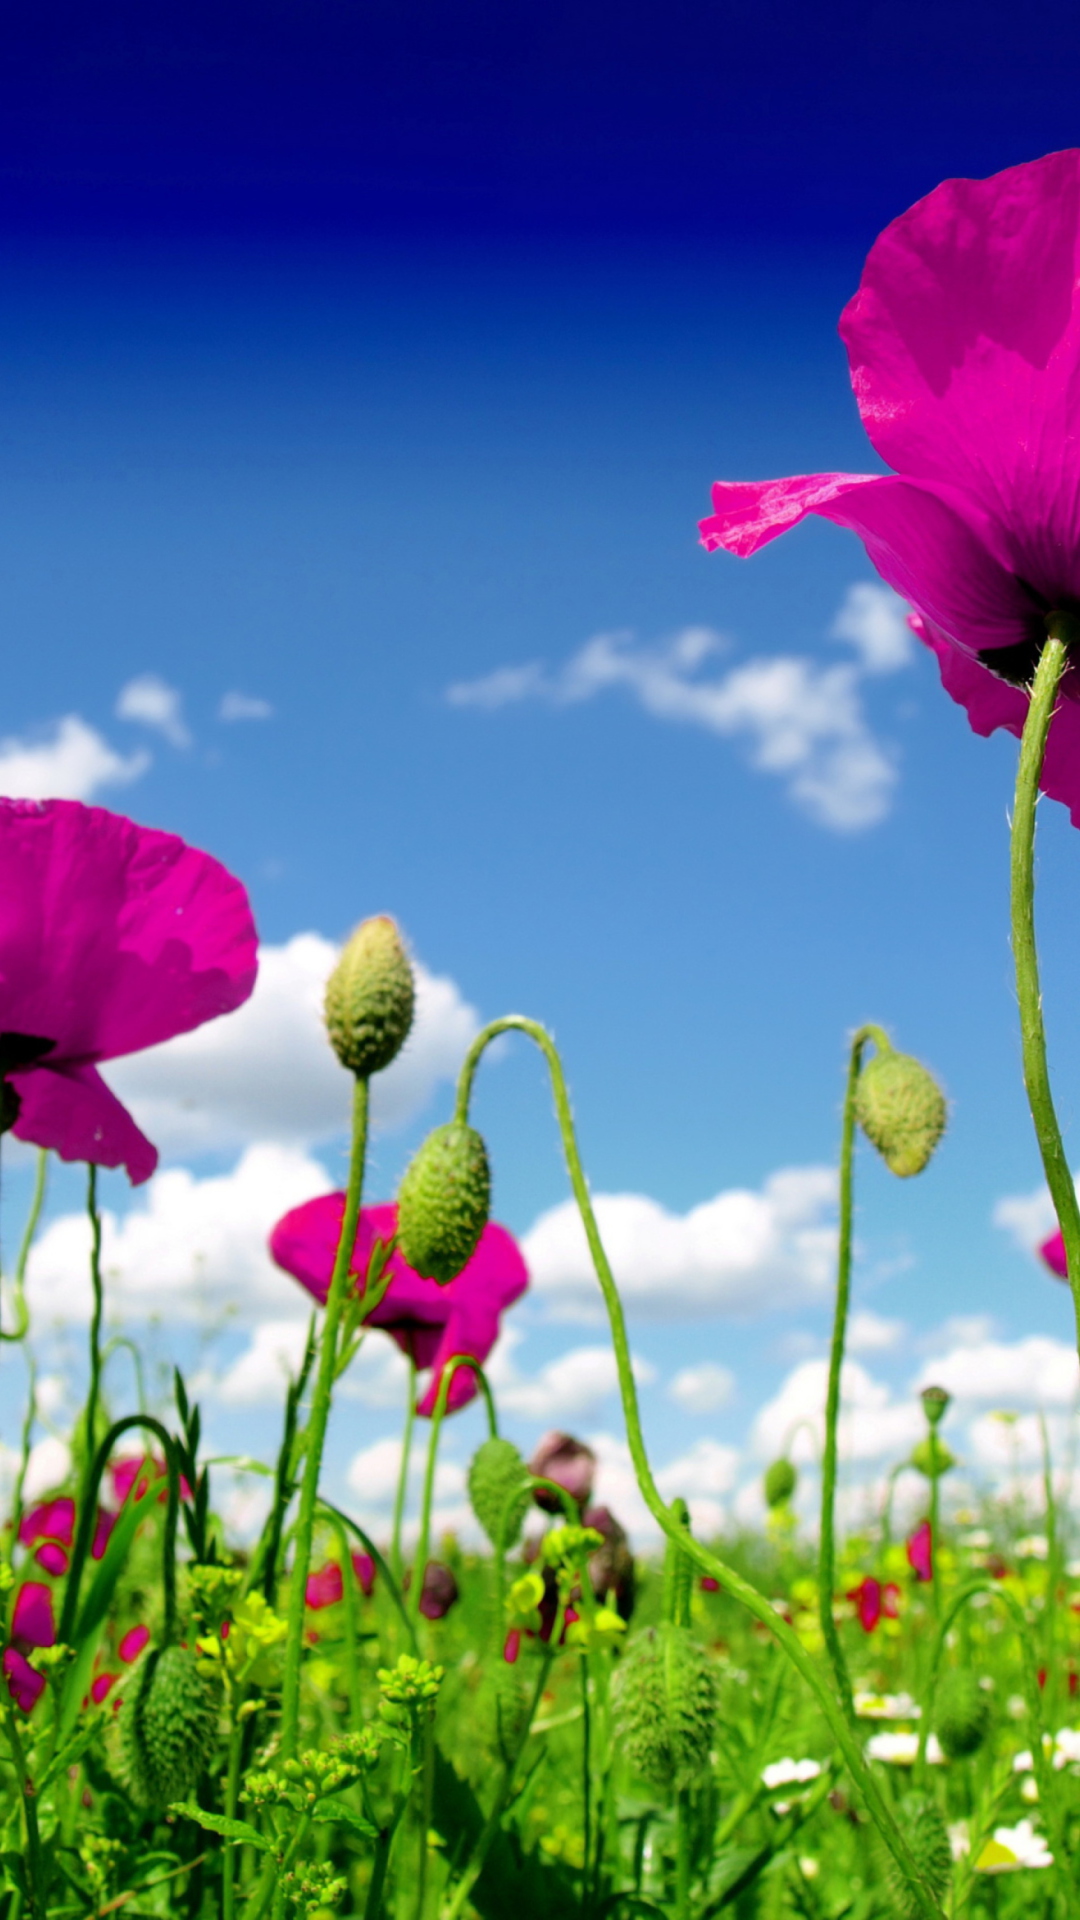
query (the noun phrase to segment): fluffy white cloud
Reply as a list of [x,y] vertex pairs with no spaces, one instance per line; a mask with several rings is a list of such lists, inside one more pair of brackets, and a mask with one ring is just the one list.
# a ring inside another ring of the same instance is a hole
[[[350,1081],[329,1046],[322,1020],[323,992],[339,948],[315,933],[301,933],[282,946],[263,946],[253,997],[235,1013],[106,1067],[107,1080],[164,1154],[171,1156],[233,1148],[255,1141],[310,1146],[340,1134],[347,1123]],[[439,1082],[453,1077],[478,1026],[477,1014],[463,999],[455,983],[414,963],[418,999],[413,1029],[398,1058],[372,1082],[373,1123],[390,1128],[404,1124],[425,1108]]]
[[181,693],[152,672],[131,679],[120,691],[116,708],[117,717],[144,725],[157,731],[173,746],[183,748],[190,746],[191,736],[183,718],[183,703]]
[[703,1415],[710,1413],[730,1403],[735,1394],[735,1377],[728,1368],[706,1361],[680,1370],[669,1383],[668,1393],[687,1413]]
[[1055,1211],[1048,1191],[1044,1185],[1026,1194],[1004,1196],[994,1206],[991,1217],[994,1225],[1008,1233],[1021,1252],[1036,1253],[1039,1244],[1052,1233],[1057,1224]]
[[[727,1514],[724,1498],[735,1484],[738,1461],[736,1449],[705,1439],[656,1471],[657,1486],[667,1501],[679,1496],[686,1498],[694,1531],[699,1537],[708,1538],[725,1526]],[[594,1489],[594,1501],[608,1507],[626,1528],[637,1546],[655,1545],[660,1532],[639,1491],[628,1447],[624,1439],[604,1431],[588,1433],[587,1439],[597,1455],[598,1463]]]
[[861,582],[851,586],[830,630],[830,637],[854,646],[865,672],[876,674],[887,674],[901,669],[911,663],[917,645],[907,622],[907,608],[901,597],[881,583]]
[[77,715],[67,715],[56,723],[50,733],[35,741],[8,737],[0,740],[0,792],[4,797],[34,799],[57,798],[89,801],[104,787],[129,784],[143,775],[151,763],[149,754],[141,751],[124,758],[94,729]]
[[1064,1406],[1074,1404],[1080,1391],[1080,1369],[1075,1348],[1049,1336],[1032,1335],[1014,1343],[989,1340],[958,1348],[927,1360],[916,1385],[940,1384],[959,1401],[1010,1408],[1020,1405]]
[[[249,1148],[231,1173],[199,1179],[182,1167],[157,1174],[122,1220],[110,1211],[103,1214],[103,1257],[107,1310],[129,1315],[177,1318],[269,1312],[280,1318],[304,1314],[306,1297],[300,1287],[271,1263],[266,1244],[269,1231],[284,1210],[331,1188],[325,1169],[297,1149],[265,1144]],[[89,1232],[85,1214],[58,1217],[45,1231],[32,1252],[28,1272],[28,1294],[36,1322],[87,1319],[90,1307]]]
[[[70,1475],[72,1461],[71,1452],[66,1442],[55,1436],[48,1436],[33,1445],[28,1460],[23,1495],[25,1502],[31,1502],[63,1485]],[[0,1443],[0,1492],[8,1500],[13,1492],[21,1457],[19,1449]]]
[[[284,1381],[298,1371],[305,1344],[310,1303],[303,1292],[295,1287],[295,1312],[289,1317],[261,1321],[252,1328],[249,1344],[217,1380],[208,1380],[204,1390],[227,1404],[280,1404]],[[355,1400],[368,1407],[404,1409],[408,1378],[407,1362],[399,1349],[386,1332],[375,1327],[366,1334],[356,1357],[336,1389],[337,1398]]]
[[[601,1233],[628,1309],[666,1316],[717,1313],[750,1314],[817,1301],[827,1295],[835,1246],[834,1225],[835,1175],[828,1167],[785,1169],[771,1176],[760,1191],[731,1188],[683,1215],[672,1214],[649,1197],[633,1194],[596,1196],[594,1203]],[[598,1290],[576,1206],[568,1201],[540,1216],[522,1243],[537,1293],[548,1298],[554,1310],[577,1315],[598,1310]]]
[[[581,1416],[617,1390],[617,1373],[614,1355],[609,1345],[576,1347],[543,1366],[535,1376],[523,1379],[517,1376],[511,1365],[503,1365],[497,1377],[499,1405],[507,1411],[522,1418],[552,1425]],[[655,1377],[655,1368],[635,1356],[632,1363],[638,1384],[649,1384]]]
[[274,709],[268,701],[259,697],[247,695],[238,691],[230,691],[223,696],[218,709],[218,719],[225,722],[262,721],[273,717]]
[[[844,1362],[841,1378],[840,1456],[843,1461],[862,1463],[886,1457],[901,1459],[925,1432],[925,1418],[917,1400],[895,1401],[888,1387],[875,1379],[855,1360]],[[768,1460],[786,1451],[798,1465],[817,1464],[824,1442],[824,1412],[828,1374],[828,1360],[820,1358],[804,1361],[787,1376],[776,1396],[760,1410],[753,1424],[750,1447],[759,1459]]]
[[[360,1522],[385,1535],[400,1471],[401,1443],[397,1438],[383,1438],[360,1450],[353,1458],[347,1472],[348,1485],[355,1498],[353,1505]],[[451,1530],[473,1544],[479,1544],[481,1536],[466,1498],[466,1469],[461,1463],[443,1456],[436,1466],[432,1520],[433,1551],[437,1552],[438,1535]],[[409,1464],[409,1508],[404,1529],[405,1539],[412,1540],[418,1531],[418,1495],[425,1464],[423,1447],[414,1447]]]
[[897,777],[892,755],[874,738],[863,709],[859,686],[863,675],[889,673],[907,664],[914,651],[898,597],[882,586],[862,582],[849,591],[831,633],[855,647],[859,663],[823,666],[807,656],[763,656],[706,678],[701,671],[729,646],[723,637],[704,627],[689,627],[655,648],[640,646],[629,633],[598,634],[554,674],[537,662],[501,668],[475,681],[456,683],[446,691],[449,704],[491,712],[529,699],[555,706],[575,705],[616,687],[628,691],[648,714],[665,721],[696,725],[724,738],[744,737],[756,768],[783,778],[793,799],[818,823],[841,832],[870,827],[887,814]]
[[853,1354],[888,1351],[893,1349],[903,1341],[907,1330],[903,1322],[884,1318],[869,1310],[861,1310],[852,1314],[848,1326],[846,1346],[848,1352]]

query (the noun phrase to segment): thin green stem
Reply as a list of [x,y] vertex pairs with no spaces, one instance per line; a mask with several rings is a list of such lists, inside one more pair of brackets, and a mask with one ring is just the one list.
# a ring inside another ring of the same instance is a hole
[[691,1866],[691,1811],[689,1789],[681,1788],[677,1790],[676,1805],[676,1869],[675,1910],[676,1920],[689,1920],[690,1912]]
[[[245,1727],[236,1718],[236,1700],[230,1701],[233,1711],[233,1722],[230,1733],[224,1810],[227,1818],[235,1819],[237,1814]],[[224,1843],[222,1865],[222,1920],[235,1920],[235,1882],[236,1848]]]
[[[124,1433],[140,1428],[152,1433],[161,1443],[169,1476],[170,1507],[166,1516],[166,1541],[171,1520],[174,1544],[179,1501],[178,1472],[170,1434],[155,1417],[143,1413],[126,1416],[111,1426],[93,1456],[79,1511],[70,1567],[66,1580],[57,1637],[61,1644],[73,1644],[82,1575],[89,1555],[97,1519],[97,1502],[100,1484],[116,1442]],[[165,1557],[163,1568],[166,1620],[175,1612],[175,1554]],[[127,1499],[134,1500],[134,1486]]]
[[358,1652],[357,1592],[358,1580],[353,1567],[344,1524],[336,1512],[320,1501],[320,1506],[335,1534],[340,1556],[343,1590],[343,1612],[346,1682],[352,1729],[359,1730],[363,1723],[363,1705]]
[[26,1274],[29,1257],[40,1220],[45,1198],[48,1154],[46,1149],[39,1149],[36,1166],[35,1185],[18,1255],[14,1277],[14,1295],[15,1325],[11,1331],[0,1331],[0,1341],[21,1342],[29,1330],[30,1320],[25,1289]]
[[416,1365],[410,1348],[407,1358],[408,1370],[407,1402],[394,1504],[390,1553],[390,1564],[396,1582],[401,1585],[403,1578],[402,1532],[406,1504],[412,1440],[416,1414]]
[[1035,835],[1039,783],[1060,682],[1069,660],[1068,642],[1080,640],[1080,623],[1073,616],[1056,613],[1047,619],[1048,638],[1042,649],[1031,690],[1018,765],[1011,835],[1011,906],[1012,940],[1019,1010],[1024,1083],[1047,1182],[1063,1236],[1078,1333],[1080,1341],[1080,1209],[1054,1105],[1049,1078],[1034,917]]
[[90,1271],[93,1297],[89,1334],[89,1384],[83,1422],[83,1441],[85,1452],[82,1488],[82,1505],[86,1506],[89,1482],[95,1451],[102,1367],[101,1334],[104,1301],[101,1268],[101,1220],[97,1202],[97,1166],[90,1163],[88,1171],[87,1207],[91,1231]]
[[865,1046],[870,1040],[887,1049],[890,1042],[878,1027],[867,1025],[856,1031],[851,1044],[842,1119],[839,1183],[839,1223],[836,1290],[825,1413],[818,1568],[819,1607],[822,1632],[843,1707],[854,1727],[854,1712],[850,1677],[833,1613],[836,1580],[835,1511],[842,1373],[850,1297],[853,1238],[853,1202],[857,1087]]
[[452,1380],[459,1367],[468,1366],[482,1377],[482,1369],[468,1356],[454,1356],[448,1360],[441,1373],[430,1423],[430,1433],[422,1497],[419,1535],[409,1596],[409,1608],[414,1618],[419,1618],[420,1604],[427,1567],[438,1448]]
[[295,1758],[299,1731],[300,1671],[302,1661],[307,1579],[310,1567],[312,1537],[322,1459],[336,1369],[338,1332],[350,1281],[350,1269],[360,1211],[366,1149],[368,1110],[368,1081],[357,1076],[354,1089],[350,1167],[341,1228],[325,1313],[319,1362],[306,1439],[306,1451],[295,1535],[289,1596],[282,1690],[281,1747],[283,1758]]
[[6,1708],[3,1712],[4,1726],[15,1772],[18,1780],[26,1830],[26,1862],[31,1908],[38,1920],[45,1920],[47,1900],[45,1865],[41,1842],[34,1783],[30,1778],[14,1709]]
[[644,1442],[637,1392],[621,1298],[600,1235],[578,1149],[567,1087],[558,1053],[549,1034],[538,1022],[513,1014],[488,1025],[475,1040],[466,1057],[459,1082],[455,1117],[466,1120],[472,1083],[483,1049],[503,1031],[521,1031],[533,1040],[547,1060],[567,1168],[608,1315],[631,1456],[642,1497],[663,1532],[676,1541],[701,1570],[720,1580],[725,1589],[770,1631],[815,1696],[851,1773],[925,1920],[942,1920],[941,1908],[926,1883],[843,1710],[827,1680],[791,1626],[782,1619],[765,1596],[676,1522],[655,1483]]
[[8,1551],[9,1564],[13,1559],[15,1546],[18,1542],[24,1507],[24,1490],[29,1464],[34,1426],[37,1418],[37,1362],[28,1348],[24,1350],[28,1375],[28,1388],[21,1437],[19,1465],[13,1494]]
[[929,1428],[930,1458],[931,1469],[929,1518],[930,1534],[931,1601],[935,1622],[940,1621],[941,1609],[940,1529],[940,1502],[939,1441],[936,1426],[931,1424]]
[[592,1835],[592,1766],[591,1705],[589,1687],[589,1657],[583,1653],[580,1660],[580,1671],[582,1702],[582,1797],[583,1819],[582,1896],[582,1907],[586,1908],[589,1900]]

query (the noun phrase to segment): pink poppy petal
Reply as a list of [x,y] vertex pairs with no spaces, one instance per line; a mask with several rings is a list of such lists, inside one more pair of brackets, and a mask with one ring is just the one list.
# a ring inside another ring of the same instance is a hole
[[95,1527],[91,1548],[91,1556],[95,1561],[103,1558],[116,1521],[117,1515],[104,1508],[98,1508]]
[[1059,1228],[1039,1246],[1039,1253],[1050,1270],[1058,1277],[1064,1280],[1068,1280],[1068,1269],[1063,1234]]
[[140,1623],[129,1629],[119,1642],[118,1655],[125,1664],[132,1664],[139,1656],[147,1644],[150,1637],[149,1630],[145,1625]]
[[21,1140],[52,1149],[65,1161],[91,1162],[106,1167],[125,1167],[133,1184],[141,1184],[153,1174],[159,1154],[92,1065],[75,1065],[61,1069],[43,1066],[9,1075],[22,1104],[13,1131]]
[[871,248],[858,291],[840,321],[863,423],[881,457],[904,474],[961,485],[1012,534],[1017,568],[1052,600],[1080,590],[1080,471],[1076,460],[1080,415],[1080,152],[1057,152],[982,180],[949,179],[892,223]]
[[26,1581],[20,1587],[16,1597],[12,1619],[12,1638],[32,1647],[45,1648],[53,1646],[57,1640],[51,1589],[42,1582]]
[[101,1704],[108,1695],[120,1675],[104,1672],[95,1677],[90,1687],[90,1696],[95,1704]]
[[336,1562],[327,1562],[324,1566],[309,1575],[305,1590],[305,1600],[308,1608],[319,1610],[342,1601],[344,1589],[342,1569]]
[[932,1531],[930,1521],[925,1519],[914,1531],[906,1543],[906,1551],[909,1564],[920,1582],[930,1582],[933,1577],[933,1552]]
[[374,1589],[376,1578],[376,1564],[372,1557],[364,1552],[354,1552],[351,1557],[354,1574],[365,1597],[369,1598]]
[[47,1679],[33,1668],[19,1650],[9,1646],[4,1652],[0,1664],[6,1678],[9,1694],[14,1702],[24,1714],[29,1714],[45,1689]]
[[61,1576],[67,1572],[69,1562],[67,1552],[55,1542],[45,1542],[37,1549],[34,1557],[37,1562],[46,1572],[55,1577]]

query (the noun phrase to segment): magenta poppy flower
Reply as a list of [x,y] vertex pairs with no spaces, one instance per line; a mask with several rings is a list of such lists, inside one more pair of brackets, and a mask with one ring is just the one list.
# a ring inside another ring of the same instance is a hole
[[907,1559],[919,1582],[930,1582],[933,1577],[933,1547],[931,1523],[927,1518],[913,1532],[906,1544]]
[[95,1560],[102,1560],[118,1516],[110,1510],[98,1507],[91,1549],[91,1557]]
[[862,1629],[867,1634],[873,1633],[882,1617],[883,1607],[883,1593],[881,1584],[875,1577],[867,1576],[862,1581],[859,1586],[849,1591],[846,1597],[855,1604]]
[[342,1570],[338,1563],[331,1561],[308,1576],[305,1591],[305,1599],[307,1607],[314,1610],[319,1610],[342,1601],[344,1590]]
[[1055,1276],[1063,1280],[1068,1280],[1068,1270],[1063,1235],[1060,1228],[1039,1245],[1039,1253],[1045,1263]]
[[100,1705],[106,1698],[120,1676],[114,1673],[106,1671],[96,1676],[92,1682],[90,1690],[90,1697],[95,1705]]
[[67,1495],[39,1504],[25,1514],[20,1523],[19,1538],[21,1544],[29,1547],[42,1540],[50,1541],[69,1548],[73,1544],[75,1520],[75,1501]]
[[20,1587],[16,1597],[12,1619],[12,1639],[25,1647],[48,1648],[56,1643],[56,1632],[51,1589],[42,1582],[26,1581]]
[[[1025,694],[1045,635],[1044,616],[1055,609],[1080,609],[1080,150],[1069,150],[1006,170],[986,180],[948,180],[889,226],[871,249],[858,290],[839,323],[860,415],[877,454],[895,471],[884,475],[828,473],[764,482],[720,483],[713,490],[714,513],[700,525],[704,545],[746,556],[811,513],[856,531],[880,575],[912,605],[918,635],[936,654],[945,690],[966,710],[976,733],[1021,732],[1029,703]],[[1050,730],[1041,786],[1080,822],[1080,678],[1075,662],[1061,683],[1063,696]]]
[[34,1557],[36,1562],[48,1573],[54,1577],[59,1577],[66,1573],[69,1565],[68,1555],[64,1548],[53,1542],[45,1542],[37,1549]]
[[365,1598],[370,1597],[374,1589],[376,1577],[376,1564],[373,1558],[365,1552],[354,1552],[351,1556],[354,1573]]
[[[421,1370],[432,1369],[432,1377],[416,1411],[428,1417],[433,1412],[442,1372],[451,1357],[468,1356],[483,1364],[497,1341],[500,1314],[528,1287],[528,1270],[514,1239],[505,1228],[490,1222],[484,1229],[475,1253],[454,1280],[442,1286],[415,1273],[396,1249],[390,1257],[391,1282],[368,1324],[385,1329]],[[269,1241],[272,1258],[324,1305],[328,1294],[344,1207],[343,1193],[316,1198],[286,1213],[274,1229]],[[361,1292],[376,1238],[387,1242],[396,1230],[397,1208],[393,1202],[362,1209],[351,1265]],[[453,1374],[447,1402],[448,1411],[458,1410],[474,1398],[479,1388],[471,1368],[460,1367]]]
[[149,1630],[145,1624],[139,1623],[128,1630],[119,1642],[117,1651],[122,1662],[129,1665],[134,1663],[148,1643],[150,1637]]
[[[131,1455],[125,1456],[111,1464],[109,1470],[114,1496],[122,1506],[131,1494],[137,1502],[144,1499],[156,1483],[166,1479],[168,1469],[163,1459],[154,1455]],[[186,1501],[192,1499],[192,1492],[186,1477],[180,1474],[180,1497]],[[158,1496],[160,1502],[167,1500],[167,1485]],[[103,1523],[100,1515],[98,1525]]]
[[4,1673],[11,1698],[24,1714],[29,1714],[45,1689],[46,1679],[31,1666],[23,1654],[14,1647],[9,1646],[4,1652],[0,1664]]
[[2,801],[0,805],[0,1121],[22,1139],[54,1150],[65,1160],[126,1167],[132,1182],[146,1181],[158,1163],[156,1150],[100,1076],[97,1064],[157,1044],[240,1006],[252,992],[256,971],[256,934],[245,890],[219,863],[173,835],[141,827],[105,810],[68,801]]

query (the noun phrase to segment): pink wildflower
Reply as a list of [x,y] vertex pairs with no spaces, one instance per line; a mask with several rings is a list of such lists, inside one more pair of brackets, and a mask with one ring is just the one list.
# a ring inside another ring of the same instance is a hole
[[37,1505],[24,1515],[19,1528],[19,1538],[21,1545],[30,1546],[41,1540],[50,1540],[68,1548],[73,1544],[75,1520],[75,1500],[67,1495]]
[[69,1564],[68,1555],[64,1548],[53,1542],[45,1542],[37,1549],[34,1557],[37,1562],[46,1572],[55,1577],[59,1577],[66,1573]]
[[155,1149],[97,1072],[98,1063],[153,1046],[240,1006],[251,993],[256,973],[256,935],[245,890],[219,863],[169,834],[144,828],[99,808],[61,800],[38,802],[0,799],[0,1121],[22,1139],[55,1150],[63,1159],[126,1167],[133,1183],[147,1180],[158,1161]]
[[[1021,732],[1029,705],[1026,692],[1045,634],[1044,615],[1080,602],[1080,151],[1070,149],[1007,170],[985,180],[949,179],[890,225],[871,248],[858,291],[840,319],[857,403],[874,449],[894,471],[887,474],[824,473],[774,481],[718,484],[713,491],[714,513],[700,525],[704,545],[746,556],[811,513],[857,532],[877,570],[914,608],[913,628],[936,656],[946,692],[965,708],[976,733]],[[1080,824],[1080,673],[1071,665],[1051,727],[1042,780],[1043,791],[1069,805],[1074,824]]]
[[861,1627],[866,1634],[872,1633],[876,1628],[882,1616],[883,1608],[883,1599],[881,1583],[873,1576],[866,1576],[859,1586],[849,1591],[846,1597],[855,1603]]
[[[166,1479],[167,1469],[163,1458],[151,1455],[125,1456],[111,1464],[109,1470],[114,1496],[122,1506],[130,1495],[137,1501],[144,1499],[155,1484]],[[180,1494],[182,1499],[191,1500],[192,1493],[186,1477],[180,1475]],[[158,1496],[163,1503],[167,1498],[167,1485]]]
[[45,1677],[32,1668],[23,1654],[14,1647],[9,1647],[4,1651],[0,1665],[5,1675],[10,1696],[24,1714],[29,1714],[46,1687]]
[[149,1630],[145,1624],[140,1623],[129,1629],[119,1642],[118,1654],[123,1663],[130,1665],[136,1661],[150,1639]]
[[319,1610],[342,1600],[344,1591],[342,1570],[339,1564],[329,1560],[323,1567],[310,1574],[306,1582],[305,1599],[308,1608]]
[[930,1582],[933,1577],[933,1550],[931,1523],[926,1518],[914,1531],[907,1541],[906,1550],[908,1561],[919,1582]]
[[[418,1275],[395,1249],[388,1262],[392,1277],[387,1292],[371,1316],[370,1325],[384,1328],[420,1369],[431,1369],[431,1379],[416,1411],[429,1417],[433,1411],[443,1368],[453,1356],[469,1356],[483,1364],[496,1341],[501,1312],[525,1291],[529,1275],[515,1241],[506,1229],[489,1222],[471,1259],[456,1278],[443,1287]],[[270,1239],[271,1256],[322,1304],[328,1295],[345,1198],[339,1193],[316,1198],[290,1211],[276,1225]],[[352,1262],[361,1294],[376,1238],[387,1242],[396,1231],[397,1205],[385,1204],[362,1209]],[[474,1398],[479,1388],[471,1368],[461,1367],[453,1375],[447,1403],[448,1410],[458,1410]]]
[[516,1628],[508,1631],[504,1645],[503,1656],[505,1663],[512,1665],[516,1663],[520,1653],[522,1635],[521,1630]]
[[90,1697],[94,1703],[100,1705],[108,1695],[119,1677],[116,1673],[102,1672],[94,1678],[90,1690]]
[[365,1552],[354,1552],[351,1557],[353,1569],[357,1580],[365,1597],[370,1597],[374,1589],[376,1577],[376,1564],[373,1558]]
[[53,1646],[57,1640],[51,1589],[42,1582],[26,1581],[19,1588],[15,1602],[12,1619],[12,1639],[26,1647],[45,1648]]

